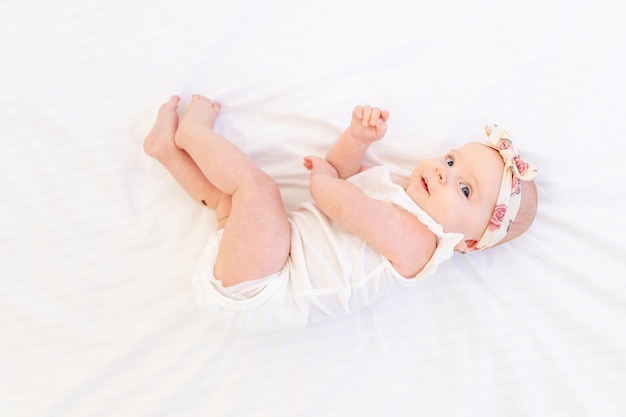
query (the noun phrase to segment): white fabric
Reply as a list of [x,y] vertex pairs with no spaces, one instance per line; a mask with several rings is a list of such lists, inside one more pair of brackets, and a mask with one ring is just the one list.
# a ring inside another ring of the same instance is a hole
[[421,271],[411,278],[405,278],[396,271],[390,262],[359,237],[347,232],[329,218],[311,201],[305,202],[292,212],[288,213],[291,232],[291,251],[285,267],[278,274],[224,288],[213,272],[222,230],[212,234],[200,258],[198,269],[194,276],[199,305],[210,312],[207,317],[217,322],[228,330],[246,333],[259,333],[271,331],[302,328],[331,318],[354,312],[372,304],[378,299],[399,290],[416,285],[417,281],[435,272],[439,264],[453,256],[455,246],[464,236],[456,233],[447,233],[430,216],[414,203],[405,191],[411,172],[388,166],[376,166],[347,179],[370,197],[394,204],[413,214],[437,236],[437,246],[432,257]]
[[[626,7],[622,0],[433,1],[429,2],[352,0],[287,1],[136,0],[50,1],[0,1],[0,374],[0,415],[13,417],[368,416],[534,416],[626,416],[626,265],[626,228],[623,160],[626,57]],[[534,225],[524,237],[481,253],[453,257],[432,276],[365,309],[303,330],[243,337],[224,332],[196,307],[190,276],[215,221],[208,209],[190,199],[160,165],[143,154],[142,141],[155,119],[157,108],[172,94],[183,95],[182,109],[196,91],[225,103],[217,126],[278,181],[289,209],[308,198],[308,172],[302,166],[302,155],[323,153],[347,124],[354,104],[378,105],[390,109],[388,135],[372,147],[368,160],[410,168],[421,159],[439,155],[469,140],[484,140],[483,126],[489,122],[504,125],[525,156],[538,166],[539,211]]]

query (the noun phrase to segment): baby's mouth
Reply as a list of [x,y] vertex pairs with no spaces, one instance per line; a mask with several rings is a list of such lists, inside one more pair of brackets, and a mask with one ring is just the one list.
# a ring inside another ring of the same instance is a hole
[[427,193],[430,194],[429,191],[428,185],[426,179],[424,178],[422,178],[422,184]]

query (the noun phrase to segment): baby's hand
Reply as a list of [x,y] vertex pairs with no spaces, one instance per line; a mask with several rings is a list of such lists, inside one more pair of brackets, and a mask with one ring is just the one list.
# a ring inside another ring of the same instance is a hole
[[352,137],[357,140],[368,145],[382,138],[385,134],[387,130],[386,122],[389,117],[389,111],[367,105],[363,106],[357,105],[353,111],[351,123],[349,130]]
[[304,159],[304,166],[313,174],[326,174],[334,177],[338,177],[337,171],[332,164],[329,163],[326,159],[315,156],[305,156]]

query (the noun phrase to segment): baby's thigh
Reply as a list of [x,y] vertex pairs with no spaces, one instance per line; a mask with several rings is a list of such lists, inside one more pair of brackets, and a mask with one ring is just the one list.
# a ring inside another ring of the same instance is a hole
[[268,179],[239,187],[232,196],[230,213],[224,224],[224,230],[215,265],[215,277],[221,281],[226,287],[244,281],[258,279],[277,272],[283,268],[289,254],[290,246],[290,229],[286,214],[278,187],[272,180]]

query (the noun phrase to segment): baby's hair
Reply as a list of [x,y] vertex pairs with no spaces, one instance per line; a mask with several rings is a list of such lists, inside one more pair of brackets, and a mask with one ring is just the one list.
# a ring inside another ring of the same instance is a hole
[[517,214],[506,235],[497,245],[510,241],[520,236],[529,229],[535,218],[537,210],[537,190],[534,181],[520,181],[522,196],[518,213]]

